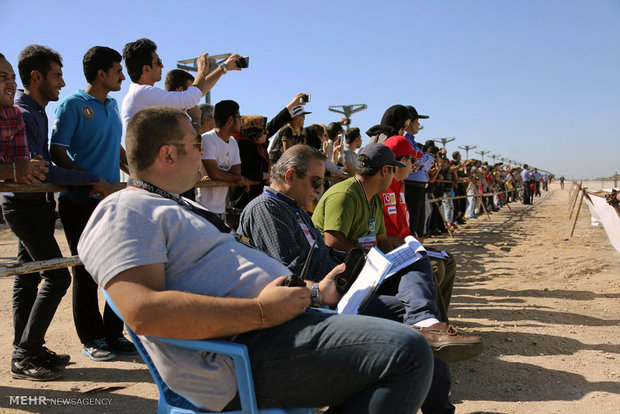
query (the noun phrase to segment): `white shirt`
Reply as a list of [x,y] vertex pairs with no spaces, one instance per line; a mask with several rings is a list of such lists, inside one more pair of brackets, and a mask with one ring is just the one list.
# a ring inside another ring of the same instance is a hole
[[[203,160],[215,160],[219,169],[225,171],[230,171],[233,165],[241,164],[240,154],[237,142],[234,138],[230,137],[228,143],[221,139],[214,130],[210,130],[202,135],[202,144],[204,153],[202,157]],[[225,212],[226,202],[226,195],[229,187],[210,187],[208,188],[198,188],[197,194],[198,196],[197,201],[211,212],[220,214]]]
[[131,83],[127,94],[122,101],[122,109],[121,113],[123,125],[123,129],[126,130],[127,124],[130,118],[138,112],[143,109],[154,106],[170,106],[181,109],[188,109],[193,107],[199,103],[203,95],[201,90],[197,87],[191,86],[185,91],[171,91],[169,92],[153,86]]

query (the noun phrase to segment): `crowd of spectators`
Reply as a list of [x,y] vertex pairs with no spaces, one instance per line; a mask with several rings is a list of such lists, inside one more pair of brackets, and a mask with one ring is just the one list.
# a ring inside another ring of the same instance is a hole
[[[448,252],[435,252],[427,245],[424,256],[382,286],[363,314],[381,318],[348,317],[305,310],[308,305],[334,307],[338,300],[333,279],[345,268],[340,264],[350,250],[378,248],[386,253],[414,237],[421,243],[517,200],[530,205],[553,177],[530,168],[468,160],[435,145],[433,141],[416,142],[422,116],[413,106],[393,105],[385,111],[380,122],[366,132],[371,142],[363,147],[361,129],[350,126],[350,119],[304,126],[309,96],[300,92],[274,116],[243,114],[242,106],[231,99],[204,105],[199,101],[228,71],[240,71],[238,53],[211,69],[206,53],[198,57],[196,76],[177,68],[166,73],[164,90],[154,85],[162,79],[164,66],[151,39],[139,39],[126,45],[121,53],[100,45],[87,50],[82,63],[87,86],[62,99],[56,110],[53,130],[48,134],[46,104],[58,100],[64,84],[61,55],[46,46],[30,45],[21,52],[17,63],[24,90],[18,91],[12,65],[0,54],[0,179],[27,184],[50,182],[68,186],[58,197],[58,210],[72,255],[79,253],[85,265],[73,268],[73,316],[83,355],[98,362],[136,353],[134,345],[123,336],[123,323],[106,304],[100,313],[97,287],[106,287],[131,326],[138,334],[190,338],[224,337],[249,345],[253,359],[260,360],[274,338],[299,335],[299,342],[278,344],[281,354],[317,358],[281,368],[285,373],[305,366],[308,377],[298,378],[302,394],[322,394],[303,399],[275,385],[260,386],[274,371],[255,365],[259,402],[280,400],[283,404],[339,407],[343,411],[395,412],[397,406],[410,412],[454,413],[449,397],[451,383],[448,363],[476,357],[482,350],[482,337],[463,334],[447,320],[457,260]],[[14,378],[42,381],[59,379],[71,358],[44,347],[46,331],[72,279],[67,268],[15,276],[13,300],[14,332],[11,371]],[[197,406],[214,409],[235,408],[235,387],[225,360],[185,354],[145,338],[145,342],[168,383]],[[62,257],[54,236],[56,202],[52,193],[5,193],[2,209],[6,222],[19,239],[18,261],[27,262]],[[282,275],[301,272],[312,246],[316,245],[306,288],[282,288]],[[352,355],[327,355],[326,344],[338,339],[350,343]],[[123,80],[123,61],[132,84],[120,107],[110,93],[120,90]],[[360,379],[353,386],[331,385],[335,369]],[[127,190],[115,192],[121,169],[131,175]],[[157,303],[170,313],[160,321],[150,312]],[[295,379],[280,373],[278,381],[295,390]],[[247,248],[228,232],[236,232],[256,249]],[[221,181],[218,186],[195,186],[199,181]],[[215,327],[200,329],[198,315]],[[201,389],[202,382],[216,380],[217,386]],[[365,338],[361,333],[375,329],[375,334]],[[273,328],[272,335],[262,335],[264,328]],[[393,337],[396,347],[381,341]],[[362,373],[359,361],[369,360]],[[124,133],[127,149],[120,143]]]

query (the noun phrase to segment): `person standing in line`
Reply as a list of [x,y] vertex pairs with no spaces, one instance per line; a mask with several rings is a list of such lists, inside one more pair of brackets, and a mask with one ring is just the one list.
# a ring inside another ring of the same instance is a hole
[[[109,92],[120,90],[124,77],[121,64],[122,56],[116,51],[108,47],[96,46],[87,51],[83,59],[83,69],[88,86],[84,90],[80,89],[61,101],[56,110],[54,127],[51,138],[51,149],[52,161],[63,168],[94,173],[110,182],[120,182],[120,168],[128,173],[125,152],[121,144],[122,126],[116,100],[108,96]],[[123,323],[106,303],[102,317],[99,310],[97,285],[83,266],[75,266],[74,270],[73,293],[73,315],[78,336],[83,345],[82,354],[93,360],[100,361],[115,358],[117,354],[131,355],[137,353],[134,345],[123,336]],[[59,212],[71,253],[75,255],[81,234],[92,213],[103,197],[107,196],[112,190],[102,192],[82,186],[70,188],[59,196]]]

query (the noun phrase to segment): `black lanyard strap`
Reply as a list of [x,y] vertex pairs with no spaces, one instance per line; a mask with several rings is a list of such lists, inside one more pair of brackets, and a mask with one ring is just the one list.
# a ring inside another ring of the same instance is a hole
[[195,214],[205,219],[216,227],[221,233],[233,233],[232,229],[227,226],[224,221],[219,218],[216,214],[204,209],[197,207],[181,197],[166,191],[152,184],[135,177],[129,177],[127,184],[129,186],[142,189],[152,193],[157,194],[163,197],[174,201],[181,206]]

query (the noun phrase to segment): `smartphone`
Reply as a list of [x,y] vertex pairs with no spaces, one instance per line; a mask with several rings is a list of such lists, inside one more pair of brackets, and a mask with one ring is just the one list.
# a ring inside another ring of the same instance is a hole
[[300,99],[301,104],[302,103],[306,103],[310,102],[311,98],[311,95],[309,94],[303,94]]
[[236,68],[237,67],[241,69],[250,67],[249,66],[249,56],[244,56],[246,57],[242,57],[235,61]]
[[346,270],[336,277],[336,285],[337,291],[341,294],[345,294],[354,282],[361,271],[365,263],[365,257],[363,249],[359,248],[353,248],[348,254],[344,262],[346,266]]

